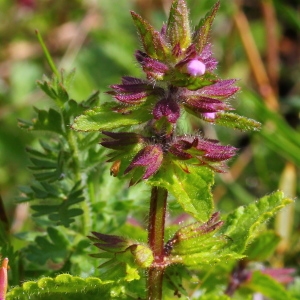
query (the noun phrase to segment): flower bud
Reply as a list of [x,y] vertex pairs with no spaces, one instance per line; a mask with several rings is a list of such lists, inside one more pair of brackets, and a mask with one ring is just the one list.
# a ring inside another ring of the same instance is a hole
[[2,265],[0,269],[0,300],[5,300],[7,290],[8,282],[7,276],[8,260],[9,262],[8,258],[4,258],[2,262]]
[[154,257],[151,249],[144,245],[138,244],[131,247],[131,251],[135,258],[136,263],[141,267],[144,268],[149,268],[152,263],[154,259]]
[[205,64],[200,61],[196,59],[194,59],[187,63],[186,68],[188,73],[193,76],[201,76],[205,73],[206,69],[206,68]]

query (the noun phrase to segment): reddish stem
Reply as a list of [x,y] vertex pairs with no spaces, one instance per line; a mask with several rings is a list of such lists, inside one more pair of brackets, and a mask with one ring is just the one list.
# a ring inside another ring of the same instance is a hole
[[151,193],[151,197],[149,217],[148,232],[148,243],[152,251],[154,256],[154,260],[148,271],[147,285],[148,295],[148,300],[160,300],[162,297],[162,287],[164,268],[164,239],[165,221],[166,209],[167,197],[168,193],[166,189],[161,188],[157,187],[153,187]]

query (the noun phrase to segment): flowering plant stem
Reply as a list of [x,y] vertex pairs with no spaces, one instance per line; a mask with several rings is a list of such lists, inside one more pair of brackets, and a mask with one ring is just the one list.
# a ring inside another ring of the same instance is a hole
[[162,295],[162,285],[164,269],[164,239],[165,221],[167,198],[168,193],[166,189],[158,187],[153,187],[151,191],[150,210],[149,214],[148,235],[148,242],[150,247],[153,252],[154,260],[148,271],[147,285],[148,295],[148,299],[161,299]]

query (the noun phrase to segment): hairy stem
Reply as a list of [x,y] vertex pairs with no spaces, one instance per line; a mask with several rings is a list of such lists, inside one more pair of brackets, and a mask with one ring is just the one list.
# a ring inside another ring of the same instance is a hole
[[[66,136],[70,151],[71,151],[72,155],[72,166],[71,166],[73,169],[76,182],[80,181],[82,184],[82,179],[80,167],[80,163],[78,145],[73,131],[67,129],[67,134]],[[82,221],[81,231],[83,235],[87,235],[90,230],[91,226],[90,209],[90,207],[89,198],[86,197],[85,201],[81,202],[81,209],[83,210]]]
[[157,187],[153,187],[151,193],[151,197],[149,217],[148,232],[148,242],[150,247],[153,252],[154,258],[154,262],[150,267],[148,271],[147,287],[148,295],[148,300],[158,300],[162,298],[162,287],[164,268],[163,264],[164,262],[164,237],[165,221],[166,209],[167,197],[168,193],[166,189],[161,188]]

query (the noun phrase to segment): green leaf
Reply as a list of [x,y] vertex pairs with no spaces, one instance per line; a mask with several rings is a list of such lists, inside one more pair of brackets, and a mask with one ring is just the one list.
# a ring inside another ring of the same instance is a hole
[[[66,199],[62,199],[58,198],[62,202],[60,204],[52,205],[32,205],[31,208],[37,212],[32,215],[35,217],[39,217],[44,215],[48,215],[50,220],[54,221],[58,225],[62,225],[66,227],[70,227],[68,226],[76,220],[74,218],[82,214],[83,210],[80,208],[72,208],[70,207],[83,201],[84,201],[83,190],[80,186],[80,182],[77,182],[69,193]],[[36,196],[40,199],[46,198],[50,196],[49,192],[37,189],[33,187],[32,188],[34,191]],[[39,194],[36,193],[39,192]]]
[[75,69],[73,69],[69,72],[64,72],[66,71],[62,69],[61,72],[60,77],[61,75],[61,81],[64,87],[68,90],[70,88],[75,76]]
[[36,237],[34,244],[30,244],[25,250],[26,257],[28,260],[40,265],[44,265],[49,259],[55,263],[62,263],[67,257],[69,252],[68,248],[69,246],[69,242],[66,236],[62,232],[57,229],[53,227],[47,227],[47,236],[40,236]]
[[167,244],[170,252],[170,263],[183,263],[189,266],[204,265],[220,263],[225,261],[241,259],[245,256],[244,251],[246,247],[254,238],[260,225],[270,218],[280,209],[292,201],[284,198],[282,192],[277,192],[245,207],[240,207],[227,217],[222,228],[216,232],[215,231],[221,225],[213,215],[207,223],[200,226],[196,223],[181,228]]
[[70,117],[75,117],[81,114],[88,109],[94,107],[98,104],[99,100],[99,91],[97,91],[91,95],[88,99],[79,103],[72,99],[68,100],[64,105],[64,111],[66,116],[65,118],[65,122],[71,122],[68,120],[73,119]]
[[59,83],[57,87],[57,96],[60,101],[64,103],[68,101],[69,100],[69,96],[67,91],[65,87],[60,83]]
[[217,79],[217,77],[215,74],[207,72],[202,76],[192,76],[186,73],[184,73],[177,69],[173,69],[170,73],[164,76],[164,80],[168,81],[168,80],[172,81],[172,84],[179,87],[185,87],[191,90],[195,90],[211,85],[215,83]]
[[28,129],[33,130],[39,130],[46,131],[55,132],[59,134],[63,134],[62,118],[60,113],[54,109],[50,108],[49,111],[41,110],[35,108],[35,110],[38,114],[36,119],[32,122],[32,127]]
[[215,123],[219,125],[228,127],[244,131],[251,130],[255,131],[260,130],[262,124],[254,120],[232,113],[218,113],[216,119],[215,118]]
[[71,127],[75,130],[82,131],[95,131],[110,130],[124,126],[130,126],[139,124],[143,123],[147,121],[151,118],[150,112],[148,111],[141,112],[141,110],[132,111],[131,113],[124,115],[111,111],[115,107],[115,103],[106,103],[101,106],[87,111],[82,115],[78,116]]
[[259,271],[255,271],[252,275],[251,280],[245,284],[246,287],[252,289],[253,291],[262,293],[262,294],[270,299],[275,300],[291,299],[291,298],[286,290],[282,284],[281,284],[271,277],[267,275],[263,274]]
[[166,54],[170,51],[169,50],[164,40],[158,31],[154,30],[154,28],[146,21],[139,15],[134,12],[131,12],[132,17],[136,27],[138,30],[144,49],[147,54],[153,58],[163,60],[166,58]]
[[228,244],[229,248],[228,250],[233,251],[239,253],[243,253],[247,245],[255,238],[257,231],[262,224],[272,217],[281,209],[285,206],[292,202],[292,200],[285,198],[282,192],[278,191],[270,195],[264,197],[259,200],[245,207],[244,206],[240,207],[230,214],[226,218],[224,226],[221,228],[220,233],[226,236],[232,240],[232,243]]
[[196,299],[203,300],[228,300],[232,299],[232,298],[226,295],[218,295],[214,294],[210,293],[212,294],[206,294],[202,296],[199,296],[201,297]]
[[197,52],[201,53],[208,41],[210,31],[212,24],[220,5],[220,1],[218,1],[211,9],[206,15],[205,18],[201,20],[196,28],[195,33],[193,37],[193,42],[196,46]]
[[57,99],[57,94],[54,88],[52,87],[50,82],[45,80],[41,81],[37,81],[38,86],[51,98],[55,100]]
[[174,0],[172,4],[168,21],[167,26],[167,37],[173,48],[176,44],[179,44],[181,49],[186,49],[190,45],[191,41],[191,36],[189,20],[188,11],[187,6],[184,0]]
[[[31,150],[29,151],[30,157],[31,163],[32,161],[33,166],[29,166],[29,169],[33,170],[33,174],[35,178],[39,181],[44,181],[53,182],[62,178],[63,170],[64,158],[64,154],[62,151],[58,151],[54,146],[51,151],[58,157],[53,156],[53,154],[49,154],[47,150],[45,153],[37,151],[35,153]],[[36,195],[38,198],[40,196]],[[40,197],[43,198],[45,197]]]
[[[213,207],[213,203],[211,191],[211,188],[214,182],[214,178],[213,171],[205,167],[180,165],[180,162],[169,161],[166,165],[161,167],[160,171],[147,181],[148,184],[165,188],[175,197],[186,213],[191,214],[196,219],[200,221],[207,221],[211,214]],[[185,172],[187,168],[189,173]]]
[[225,260],[227,261],[232,259],[236,260],[241,259],[244,255],[236,253],[232,251],[227,251],[227,245],[231,241],[224,236],[219,235],[215,235],[215,232],[211,232],[209,233],[200,233],[193,237],[179,242],[175,244],[171,252],[170,259],[171,263],[182,263],[187,266],[199,266],[216,264],[224,261]]
[[246,255],[248,260],[255,261],[263,261],[267,259],[272,255],[281,239],[280,236],[273,231],[269,230],[270,231],[263,232],[258,234],[258,235],[254,240],[247,248],[245,252],[245,256]]
[[55,299],[66,300],[77,300],[88,299],[92,300],[105,299],[121,299],[117,297],[124,297],[124,290],[116,293],[114,287],[116,284],[112,281],[103,281],[98,278],[90,277],[85,279],[67,274],[61,274],[55,278],[45,277],[35,282],[31,281],[25,282],[22,287],[16,287],[9,291],[6,297],[6,300],[27,300],[31,299],[36,300],[51,300]]

